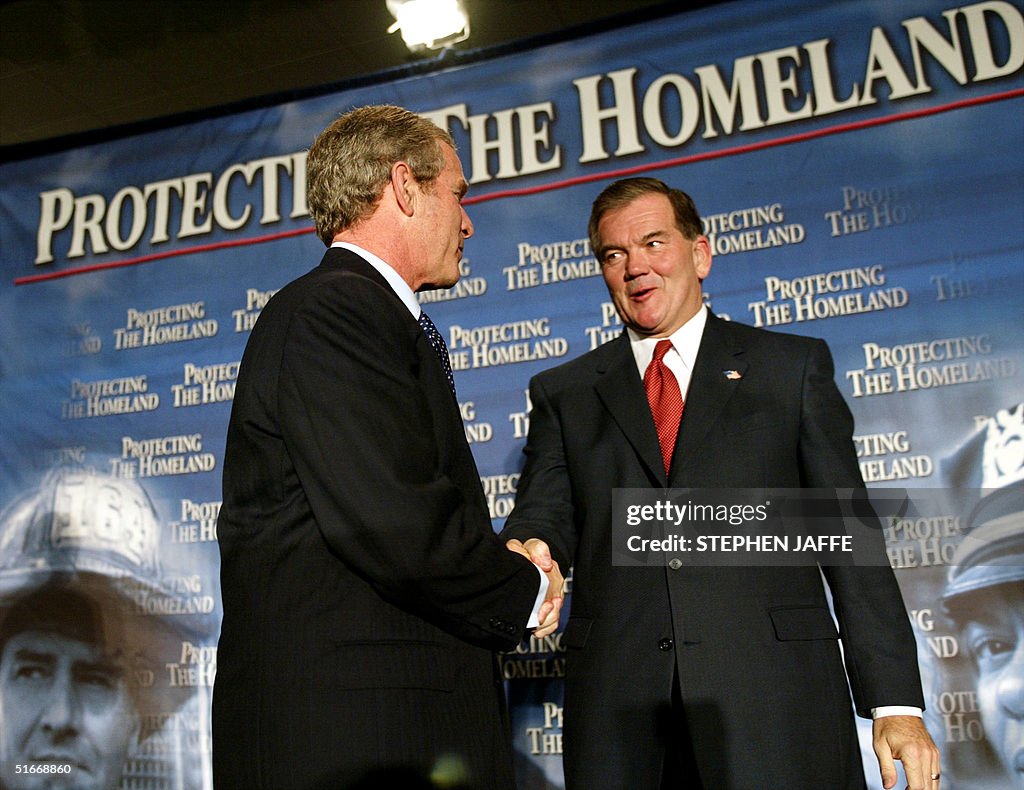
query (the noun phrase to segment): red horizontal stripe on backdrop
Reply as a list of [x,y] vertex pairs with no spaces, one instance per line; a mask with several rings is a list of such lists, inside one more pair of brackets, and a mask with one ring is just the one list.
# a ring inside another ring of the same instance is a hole
[[[843,124],[758,142],[608,171],[580,176],[526,188],[505,190],[466,198],[463,205],[470,205],[498,199],[531,195],[596,181],[625,177],[655,170],[738,155],[819,138],[918,118],[1024,96],[1023,88],[980,97],[975,97],[933,107]],[[113,262],[93,264],[81,267],[16,278],[13,285],[22,285],[108,269],[134,265],[162,259],[239,246],[260,244],[313,232],[315,228],[309,227],[254,237],[206,244],[166,251]]]
[[313,232],[314,228],[310,227],[280,232],[263,236],[218,242],[149,254],[119,261],[93,264],[76,268],[17,278],[13,281],[15,285],[19,285],[55,279],[97,271],[134,265],[167,258],[193,254],[227,248],[257,244],[295,236]]

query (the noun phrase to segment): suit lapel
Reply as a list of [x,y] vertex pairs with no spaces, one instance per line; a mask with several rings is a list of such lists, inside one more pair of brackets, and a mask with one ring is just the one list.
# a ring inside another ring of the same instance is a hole
[[663,486],[668,482],[664,470],[657,434],[627,335],[625,331],[618,339],[611,341],[608,354],[601,359],[596,370],[598,376],[595,385],[597,395],[613,419],[632,446],[650,475],[660,481]]
[[672,479],[683,479],[689,469],[700,462],[700,456],[708,450],[703,445],[708,434],[739,385],[748,366],[743,349],[728,330],[727,323],[709,313],[699,349],[685,402],[684,413],[674,453]]

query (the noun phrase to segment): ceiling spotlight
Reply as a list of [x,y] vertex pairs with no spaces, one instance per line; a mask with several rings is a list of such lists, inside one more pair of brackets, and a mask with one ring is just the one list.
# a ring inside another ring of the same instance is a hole
[[387,8],[396,21],[388,29],[387,33],[393,33],[399,30],[407,47],[414,53],[429,49],[442,49],[467,39],[470,33],[469,19],[461,0],[386,0]]

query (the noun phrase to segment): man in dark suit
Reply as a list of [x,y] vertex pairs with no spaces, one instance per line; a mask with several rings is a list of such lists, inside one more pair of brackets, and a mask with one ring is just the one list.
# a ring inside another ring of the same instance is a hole
[[[875,746],[886,788],[897,782],[893,759],[901,759],[914,790],[936,788],[940,758],[919,717],[923,705],[914,640],[889,567],[825,567],[840,626],[836,632],[818,567],[691,567],[669,552],[658,567],[613,567],[612,494],[614,488],[842,488],[863,486],[852,442],[853,419],[833,381],[833,362],[823,341],[753,329],[718,319],[703,306],[701,282],[709,273],[712,255],[691,198],[653,178],[637,178],[613,183],[596,199],[589,224],[590,241],[626,331],[614,341],[531,380],[532,408],[525,464],[514,509],[502,534],[513,547],[524,546],[542,566],[552,556],[563,568],[574,565],[571,613],[562,639],[567,648],[564,739],[564,772],[569,790],[636,788],[779,789],[864,787],[864,776],[839,645],[840,634],[858,714],[875,717]],[[675,418],[651,419],[664,403]]]
[[224,612],[213,706],[214,779],[218,788],[343,788],[389,775],[405,782],[479,788],[514,787],[503,687],[493,650],[514,648],[535,619],[542,635],[556,627],[562,577],[540,571],[525,557],[509,551],[494,534],[474,461],[466,441],[443,341],[420,310],[414,291],[455,284],[464,241],[473,227],[461,204],[467,185],[449,133],[400,107],[362,107],[339,118],[320,134],[307,155],[308,206],[328,250],[319,267],[279,291],[262,311],[242,359],[225,452],[223,503],[218,523]]

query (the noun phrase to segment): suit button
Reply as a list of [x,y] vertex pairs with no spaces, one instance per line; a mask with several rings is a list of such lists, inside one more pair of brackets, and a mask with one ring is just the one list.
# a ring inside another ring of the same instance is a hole
[[502,624],[502,620],[496,616],[489,619],[489,625],[493,628],[499,628]]
[[515,625],[511,623],[506,623],[504,627],[506,632],[511,635],[516,633],[517,629]]
[[669,561],[668,566],[671,570],[678,570],[682,567],[682,562],[679,558],[674,558]]
[[661,638],[658,643],[658,649],[661,651],[670,651],[673,647],[673,640],[669,638]]

